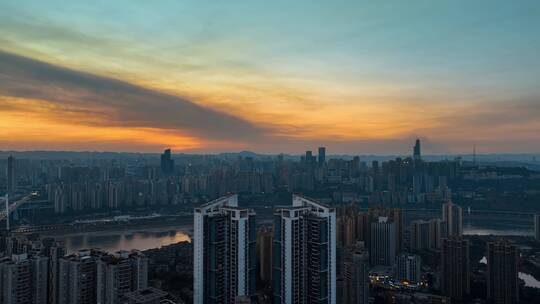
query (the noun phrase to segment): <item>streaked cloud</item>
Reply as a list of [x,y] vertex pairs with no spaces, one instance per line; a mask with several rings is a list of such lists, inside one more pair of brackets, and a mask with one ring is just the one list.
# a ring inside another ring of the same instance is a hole
[[[217,111],[199,106],[188,100],[147,89],[114,79],[90,74],[60,67],[0,51],[0,93],[6,96],[45,101],[43,108],[49,108],[49,112],[57,120],[84,124],[117,127],[133,127],[156,128],[167,130],[180,130],[199,137],[216,140],[247,140],[260,137],[265,134],[265,130],[242,119]],[[31,112],[36,110],[30,105],[20,105],[19,110],[26,109]]]
[[[247,149],[263,152],[298,152],[319,144],[327,144],[333,152],[409,153],[407,143],[417,135],[425,139],[427,151],[438,152],[468,152],[473,144],[494,152],[517,152],[540,151],[538,124],[540,62],[536,59],[540,48],[540,5],[534,1],[520,1],[520,5],[505,1],[423,1],[376,3],[369,1],[340,1],[328,3],[277,1],[263,4],[251,1],[168,1],[152,2],[116,1],[97,4],[84,1],[6,1],[0,4],[0,117],[3,121],[0,143],[16,148],[46,147],[68,149],[136,150],[155,151],[167,146],[193,151],[213,151]],[[21,116],[31,117],[33,125],[25,124]]]

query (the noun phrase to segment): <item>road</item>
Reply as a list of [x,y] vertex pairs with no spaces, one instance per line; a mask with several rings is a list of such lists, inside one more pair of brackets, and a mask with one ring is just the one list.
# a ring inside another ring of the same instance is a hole
[[[11,213],[18,208],[23,205],[27,203],[38,194],[34,192],[31,193],[18,200],[13,203],[10,203],[9,208],[9,213]],[[0,213],[0,221],[5,220],[6,217],[5,202],[2,200],[0,204],[2,209]]]

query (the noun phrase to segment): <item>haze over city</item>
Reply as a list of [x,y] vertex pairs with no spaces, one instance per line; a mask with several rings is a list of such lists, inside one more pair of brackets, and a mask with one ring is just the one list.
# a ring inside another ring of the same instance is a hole
[[274,1],[268,3],[249,1],[110,1],[97,4],[84,1],[7,1],[0,2],[0,146],[2,150],[48,150],[158,152],[169,146],[179,152],[216,152],[249,150],[262,153],[301,153],[308,146],[327,145],[335,153],[365,153],[398,154],[408,152],[408,144],[417,137],[423,138],[425,153],[470,153],[474,145],[484,153],[540,153],[540,97],[538,53],[540,49],[540,4],[536,1],[422,1],[377,3],[369,1],[342,1],[323,3],[308,1]]
[[103,0],[0,0],[0,304],[540,304],[540,1],[468,0],[336,1]]

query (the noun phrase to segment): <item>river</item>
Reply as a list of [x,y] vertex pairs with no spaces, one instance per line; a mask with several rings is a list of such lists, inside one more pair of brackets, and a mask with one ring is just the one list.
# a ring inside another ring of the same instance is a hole
[[[84,248],[100,248],[109,251],[113,251],[121,249],[128,250],[134,249],[143,250],[159,247],[183,241],[191,241],[189,236],[192,232],[192,226],[187,223],[178,223],[177,225],[162,226],[158,225],[149,227],[118,229],[94,232],[81,232],[54,234],[47,235],[47,231],[42,234],[46,236],[56,237],[55,238],[64,242],[69,253]],[[520,218],[509,216],[491,216],[470,218],[465,215],[463,226],[464,234],[473,235],[496,235],[505,236],[512,235],[529,236],[533,234],[532,218]],[[437,214],[408,213],[406,217],[406,225],[409,226],[411,220],[432,218],[441,216]],[[259,218],[257,222],[270,225],[272,221]]]
[[141,250],[156,248],[184,241],[191,241],[189,234],[192,228],[188,226],[172,226],[167,227],[161,227],[119,230],[112,230],[93,232],[84,232],[66,233],[59,235],[48,235],[44,234],[44,236],[54,237],[56,240],[63,241],[69,254],[70,253],[81,249],[90,248],[100,248],[107,251],[112,252],[119,250],[130,250],[134,249]]

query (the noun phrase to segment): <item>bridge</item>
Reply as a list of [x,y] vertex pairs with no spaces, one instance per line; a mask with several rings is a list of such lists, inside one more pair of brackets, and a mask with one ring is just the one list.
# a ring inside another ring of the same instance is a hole
[[[31,193],[24,196],[13,203],[9,204],[8,210],[10,214],[18,208],[26,204],[32,200],[33,198],[37,196],[37,192],[31,192]],[[5,209],[6,208],[2,208],[2,211],[0,211],[0,221],[6,220],[7,218],[7,213]],[[6,200],[6,199],[10,198],[7,196],[3,198],[0,198],[0,201]]]

